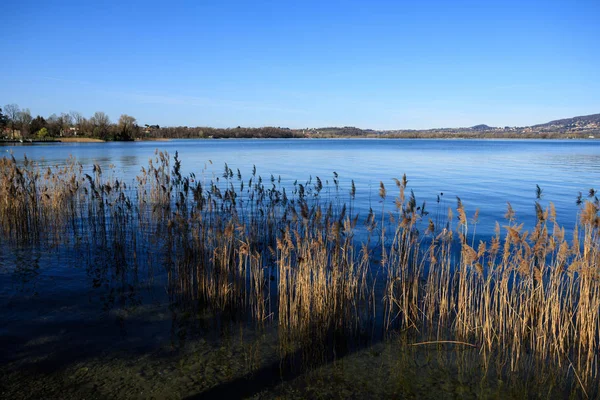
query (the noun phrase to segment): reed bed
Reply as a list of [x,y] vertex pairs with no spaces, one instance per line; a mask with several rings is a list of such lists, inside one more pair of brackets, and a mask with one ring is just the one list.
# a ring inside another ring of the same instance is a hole
[[96,165],[87,174],[74,158],[66,161],[64,166],[44,169],[30,160],[0,159],[0,243],[5,246],[84,246],[101,249],[110,256],[104,260],[114,279],[127,283],[142,265],[148,274],[165,273],[170,297],[191,307],[207,307],[215,313],[242,315],[257,326],[276,323],[283,343],[293,344],[309,339],[324,342],[331,334],[360,335],[377,330],[403,333],[414,343],[460,343],[477,348],[483,359],[500,360],[507,373],[517,373],[532,362],[553,362],[576,382],[586,396],[598,394],[598,356],[600,348],[599,202],[594,191],[579,201],[580,212],[571,237],[567,238],[551,203],[545,208],[536,201],[536,224],[529,232],[518,222],[509,203],[504,222],[496,224],[495,234],[489,241],[480,241],[475,234],[477,211],[470,218],[460,199],[449,212],[430,217],[409,190],[406,177],[395,181],[394,198],[382,182],[380,186],[381,209],[362,216],[354,211],[354,182],[348,194],[340,190],[338,175],[334,173],[331,188],[319,178],[286,187],[277,177],[264,180],[253,170],[248,180],[226,165],[219,177],[205,171],[183,177],[179,158],[158,151],[129,186]]

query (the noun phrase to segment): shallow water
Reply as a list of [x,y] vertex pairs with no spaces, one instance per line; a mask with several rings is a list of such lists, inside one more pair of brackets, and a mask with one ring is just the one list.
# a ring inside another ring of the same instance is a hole
[[[581,395],[573,375],[566,382],[548,372],[530,371],[512,375],[490,361],[484,374],[476,351],[456,345],[413,348],[407,343],[416,341],[397,336],[367,335],[351,343],[336,341],[324,343],[297,343],[282,349],[280,334],[272,323],[260,328],[249,325],[243,315],[215,315],[172,296],[166,288],[168,279],[159,259],[143,260],[122,274],[117,267],[109,248],[91,248],[83,244],[63,247],[44,244],[18,247],[0,241],[0,396],[8,398],[179,398],[197,395],[218,398],[222,396],[355,398],[406,397],[447,398],[559,396],[571,392]],[[53,144],[3,147],[20,160],[24,155],[45,165],[63,164],[68,156],[75,156],[88,172],[97,163],[108,173],[130,183],[159,147],[173,155],[178,151],[185,175],[194,171],[198,179],[209,180],[222,175],[224,163],[249,178],[254,164],[264,180],[281,177],[281,186],[291,188],[295,180],[302,182],[318,176],[324,181],[324,198],[348,200],[351,179],[357,184],[356,211],[364,215],[371,208],[392,207],[391,201],[383,205],[378,202],[379,181],[385,182],[391,200],[396,191],[393,179],[406,174],[419,203],[426,199],[431,215],[442,214],[456,203],[455,196],[460,196],[469,214],[480,208],[479,235],[491,235],[496,220],[502,220],[508,200],[513,206],[519,219],[533,226],[536,183],[543,189],[542,204],[555,203],[559,222],[570,228],[578,215],[575,199],[579,191],[586,193],[600,181],[600,141],[332,140],[187,140],[170,142]],[[340,189],[336,193],[333,172],[339,173]]]

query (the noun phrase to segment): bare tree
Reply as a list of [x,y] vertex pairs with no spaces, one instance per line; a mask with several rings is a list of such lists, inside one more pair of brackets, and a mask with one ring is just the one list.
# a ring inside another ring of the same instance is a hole
[[4,108],[5,113],[7,116],[9,120],[16,121],[20,110],[19,106],[16,104],[6,104]]
[[107,127],[110,123],[110,119],[106,113],[99,111],[98,111],[94,113],[94,114],[90,119],[91,122],[96,126]]
[[70,114],[66,113],[61,113],[59,120],[61,124],[61,136],[66,133],[68,134],[73,122],[73,120]]
[[18,113],[19,115],[20,110],[19,106],[16,104],[8,104],[4,106],[5,115],[7,116],[8,120],[8,125],[11,130],[12,135],[14,136],[15,127],[17,123]]
[[94,114],[90,119],[90,121],[93,126],[93,134],[103,139],[107,139],[108,135],[108,130],[110,123],[110,119],[106,113],[98,111],[94,113]]
[[82,114],[77,111],[70,111],[69,114],[71,118],[72,123],[75,125],[75,134],[79,134],[84,132],[84,127],[87,121],[86,120],[83,116]]
[[133,139],[138,128],[136,119],[133,117],[126,114],[122,114],[119,119],[118,126],[118,130],[119,140],[131,140]]
[[61,122],[60,117],[53,113],[53,114],[48,117],[46,121],[47,125],[48,126],[46,126],[49,132],[49,135],[55,137],[60,136],[61,128]]
[[29,134],[29,130],[30,124],[33,118],[32,118],[30,110],[28,108],[20,111],[17,116],[17,123],[21,131],[21,135],[23,136],[27,136]]

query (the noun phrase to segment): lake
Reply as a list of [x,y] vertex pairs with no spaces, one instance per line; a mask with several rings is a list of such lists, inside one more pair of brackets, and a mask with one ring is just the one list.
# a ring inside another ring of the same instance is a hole
[[[376,335],[366,329],[381,330],[383,312],[380,305],[351,340],[335,331],[316,341],[284,341],[271,310],[258,319],[274,323],[256,324],[256,315],[208,311],[186,297],[181,287],[188,285],[166,254],[178,245],[176,233],[133,221],[134,232],[118,232],[119,224],[107,224],[113,231],[97,233],[103,238],[100,245],[91,245],[82,229],[63,246],[58,238],[25,242],[0,239],[0,393],[15,398],[65,397],[76,398],[181,398],[198,396],[212,398],[247,397],[389,397],[527,397],[538,393],[538,387],[551,386],[553,395],[581,394],[572,373],[564,383],[547,364],[530,357],[518,374],[511,375],[504,364],[484,364],[477,349],[455,343],[449,348],[420,346],[424,340],[401,329]],[[72,155],[92,177],[95,166],[132,188],[143,166],[146,170],[157,149],[180,157],[183,175],[206,185],[218,178],[224,184],[225,164],[246,183],[253,175],[260,176],[267,187],[285,188],[291,195],[296,181],[313,188],[318,178],[323,182],[322,201],[349,202],[352,180],[357,190],[352,209],[363,221],[370,210],[395,212],[393,201],[398,192],[394,179],[405,175],[420,207],[426,201],[423,232],[428,218],[444,220],[448,207],[456,211],[458,195],[470,217],[478,210],[477,239],[488,240],[493,234],[496,220],[505,226],[506,202],[510,202],[519,221],[532,230],[536,222],[536,184],[542,189],[541,206],[555,205],[558,223],[571,233],[580,212],[575,200],[580,192],[585,196],[600,183],[600,141],[484,140],[295,140],[177,140],[161,142],[78,143],[1,146],[5,157],[11,153],[21,165],[24,155],[44,166],[61,166]],[[281,276],[269,270],[264,280],[276,289]],[[379,197],[381,181],[388,191],[385,203]],[[120,209],[118,217],[129,222],[127,213]],[[251,278],[243,276],[242,283],[250,285]],[[380,263],[381,254],[376,255],[373,265]],[[382,290],[382,284],[373,283],[373,289]],[[373,282],[385,277],[375,274]],[[179,279],[175,291],[171,282]],[[160,241],[168,234],[171,241]]]
[[397,196],[393,178],[401,179],[404,173],[408,179],[408,188],[414,190],[418,202],[426,201],[431,214],[437,210],[437,196],[443,192],[444,208],[456,206],[456,196],[461,198],[469,215],[480,209],[479,232],[490,234],[495,221],[502,222],[507,202],[511,203],[520,221],[530,225],[535,214],[536,184],[543,189],[542,206],[554,202],[559,223],[567,227],[574,224],[577,213],[576,199],[580,191],[585,195],[600,182],[600,141],[554,140],[371,140],[367,139],[315,140],[292,139],[288,140],[177,140],[162,142],[135,142],[51,144],[28,146],[5,146],[19,161],[24,155],[47,165],[62,164],[69,156],[73,156],[89,170],[95,162],[105,169],[112,165],[116,175],[133,182],[133,178],[154,154],[156,149],[166,151],[172,156],[178,151],[184,173],[202,173],[209,177],[222,175],[225,162],[234,170],[239,169],[243,177],[249,177],[254,165],[259,175],[266,179],[273,175],[289,185],[294,181],[303,182],[316,177],[332,182],[334,172],[338,172],[341,188],[348,190],[351,180],[355,181],[357,193],[357,209],[363,213],[371,207],[379,208],[378,188],[381,181],[386,186],[390,197]]

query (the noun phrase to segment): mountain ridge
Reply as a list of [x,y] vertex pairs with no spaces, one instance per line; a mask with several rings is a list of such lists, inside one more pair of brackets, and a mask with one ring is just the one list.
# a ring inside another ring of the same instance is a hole
[[533,125],[533,127],[537,127],[557,125],[575,125],[578,123],[585,123],[600,124],[600,113],[596,114],[592,114],[583,116],[578,116],[574,117],[555,120],[542,124]]
[[555,120],[540,124],[520,127],[515,126],[495,127],[484,124],[479,124],[471,127],[423,129],[419,130],[411,129],[380,130],[364,129],[346,126],[342,127],[334,127],[312,128],[304,130],[295,130],[306,137],[384,137],[427,138],[475,138],[479,137],[486,138],[595,138],[597,134],[600,138],[600,113]]

